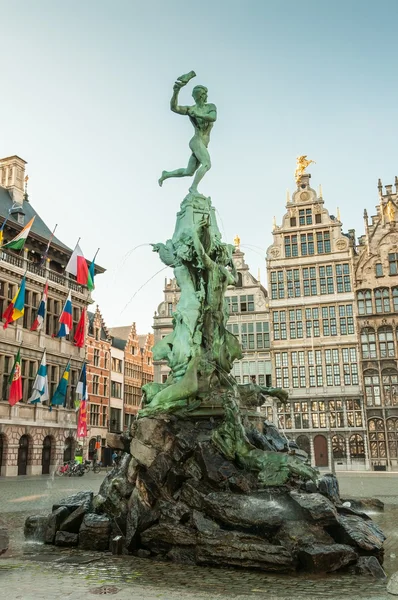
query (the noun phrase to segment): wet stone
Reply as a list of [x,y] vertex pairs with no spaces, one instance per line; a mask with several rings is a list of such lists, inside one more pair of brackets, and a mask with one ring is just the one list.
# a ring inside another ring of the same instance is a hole
[[315,522],[321,525],[331,525],[337,523],[337,512],[335,507],[329,499],[319,493],[315,494],[309,494],[292,491],[290,495],[297,505]]
[[358,556],[352,547],[347,545],[339,544],[326,545],[322,544],[316,544],[302,549],[298,551],[298,556],[300,563],[306,570],[314,572],[331,572],[336,571],[353,563],[357,560]]
[[359,575],[367,575],[377,579],[383,580],[387,579],[386,574],[377,558],[374,556],[365,556],[359,558],[355,566],[355,573]]
[[84,517],[87,511],[86,506],[83,504],[70,514],[63,522],[60,527],[60,531],[64,531],[72,533],[78,533]]
[[398,572],[395,572],[390,578],[387,584],[387,590],[389,594],[396,596],[398,596]]
[[4,523],[0,520],[0,555],[6,552],[8,548],[9,544],[9,537],[8,533],[7,528]]
[[337,541],[359,547],[361,549],[370,552],[376,552],[381,550],[383,543],[386,538],[380,528],[371,520],[366,521],[358,516],[340,515],[338,518],[339,527],[330,532]]
[[215,532],[220,529],[219,525],[213,521],[205,517],[204,514],[197,510],[193,510],[192,515],[192,520],[193,524],[198,531],[199,532],[205,534],[210,534]]
[[83,504],[87,512],[91,510],[92,506],[93,496],[94,495],[92,491],[82,491],[70,496],[64,498],[55,504],[53,506],[53,511],[61,507],[67,507],[71,511],[76,509]]
[[318,481],[318,486],[319,492],[325,496],[330,500],[335,503],[340,503],[339,485],[336,476],[330,473],[322,476]]
[[61,506],[53,511],[48,518],[46,531],[44,539],[45,543],[52,544],[54,543],[55,537],[56,534],[64,520],[69,516],[70,512],[66,506]]
[[143,465],[147,468],[151,466],[155,459],[159,451],[156,448],[148,446],[144,444],[137,438],[133,438],[131,442],[130,449],[131,455],[139,464]]
[[101,515],[91,514],[87,514],[84,518],[79,534],[79,546],[84,549],[91,550],[107,550],[109,545],[109,540],[111,528],[110,521],[108,517]]
[[275,530],[281,525],[284,518],[284,508],[279,504],[261,497],[247,496],[238,495],[230,493],[221,493],[215,492],[207,495],[204,500],[205,513],[210,516],[228,525],[249,528],[255,528],[267,532]]
[[359,511],[366,512],[370,511],[383,512],[384,510],[384,503],[376,498],[368,498],[354,499],[348,498],[346,499],[342,499],[342,503],[349,502],[351,507],[352,508]]
[[55,542],[54,542],[56,546],[66,547],[77,546],[79,537],[78,534],[65,531],[58,531],[56,534],[55,538]]
[[44,542],[45,538],[48,521],[48,516],[42,515],[35,515],[27,517],[25,522],[24,529],[24,536],[26,540],[33,540],[39,542]]
[[303,521],[285,521],[277,532],[274,537],[274,541],[279,543],[290,550],[294,550],[313,545],[317,543],[327,545],[334,544],[334,540],[321,526]]
[[194,546],[196,543],[196,534],[193,530],[178,524],[164,523],[160,523],[155,525],[145,531],[141,534],[141,541],[143,546],[155,553],[163,553],[176,546]]

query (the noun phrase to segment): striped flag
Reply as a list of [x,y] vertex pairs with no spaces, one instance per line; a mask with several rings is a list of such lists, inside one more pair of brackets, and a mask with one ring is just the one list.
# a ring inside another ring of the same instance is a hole
[[88,281],[88,269],[87,262],[78,243],[76,246],[65,268],[65,271],[72,274],[76,277],[77,283],[87,285]]
[[3,329],[6,329],[10,323],[12,323],[24,315],[25,297],[25,292],[26,276],[24,276],[18,289],[16,294],[1,317],[6,320],[3,325]]
[[44,351],[42,359],[34,382],[31,396],[27,402],[31,404],[43,402],[49,399],[48,380],[46,360],[46,351]]
[[51,400],[50,408],[55,405],[62,406],[66,403],[66,398],[67,388],[69,379],[70,365],[69,361],[64,371],[63,375],[53,396]]
[[61,314],[59,319],[60,327],[56,337],[60,337],[59,338],[67,336],[73,327],[72,308],[71,292],[70,290]]
[[18,235],[9,242],[3,245],[4,249],[5,248],[16,250],[20,250],[23,248],[27,238],[29,234],[35,218],[34,216],[28,223],[20,232]]
[[20,401],[23,397],[21,366],[20,349],[19,349],[15,359],[14,364],[9,377],[10,388],[9,391],[9,396],[8,400],[10,405],[13,406]]
[[43,328],[45,317],[46,307],[48,292],[48,282],[46,282],[41,301],[38,310],[36,318],[31,327],[31,331],[39,331]]

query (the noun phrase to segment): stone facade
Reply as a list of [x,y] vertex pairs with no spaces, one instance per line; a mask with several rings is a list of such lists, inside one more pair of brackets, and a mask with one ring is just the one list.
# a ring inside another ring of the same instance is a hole
[[136,326],[135,322],[131,326],[114,327],[110,329],[110,333],[113,339],[113,343],[117,343],[119,348],[124,350],[124,401],[123,405],[124,423],[124,429],[129,429],[138,410],[141,402],[141,386],[153,380],[153,363],[152,358],[153,334],[141,335],[137,335]]
[[106,435],[109,430],[110,422],[110,384],[111,362],[111,338],[99,309],[97,305],[96,312],[88,312],[88,334],[86,338],[87,384],[87,388],[89,399],[88,416],[88,456],[91,460],[97,444],[98,458],[105,464],[111,464],[111,452],[106,445]]
[[385,186],[385,193],[379,179],[379,203],[376,208],[376,213],[369,221],[366,209],[364,215],[365,234],[360,237],[354,261],[354,271],[356,291],[358,333],[361,344],[361,367],[364,384],[365,410],[368,429],[371,466],[375,469],[398,470],[398,370],[397,366],[398,350],[397,346],[398,322],[398,228],[397,221],[398,199],[397,191],[398,181],[396,176],[394,193],[392,184]]
[[360,363],[354,283],[355,242],[353,232],[343,233],[340,219],[330,215],[324,204],[322,193],[317,194],[310,186],[310,174],[305,174],[292,197],[288,199],[281,226],[274,225],[274,242],[267,252],[267,263],[271,328],[271,353],[273,368],[273,385],[289,390],[289,403],[279,406],[274,417],[276,423],[305,450],[310,454],[312,464],[321,468],[352,469],[369,468],[369,463],[365,416],[359,368]]
[[[230,315],[227,326],[228,330],[239,338],[242,346],[243,356],[242,360],[234,362],[233,373],[239,383],[247,383],[251,381],[263,385],[271,386],[271,371],[269,325],[269,313],[267,292],[261,284],[250,272],[243,253],[240,248],[240,239],[235,237],[235,251],[233,258],[238,274],[238,283],[236,287],[231,286],[227,289],[226,298]],[[172,331],[172,314],[178,303],[180,292],[175,279],[165,280],[164,299],[155,313],[153,326],[155,343]],[[155,361],[154,366],[154,380],[158,382],[166,381],[169,369],[165,361]]]
[[[51,232],[33,208],[23,187],[25,172],[25,161],[16,156],[0,160],[0,224],[9,216],[4,232],[4,242],[10,241],[34,215],[35,220],[23,250],[18,252],[4,249],[0,251],[0,314],[4,312],[19,287],[22,277],[26,272],[26,288],[24,316],[0,332],[0,475],[7,475],[48,473],[65,460],[73,457],[76,440],[76,413],[74,407],[75,390],[85,351],[74,346],[73,336],[82,311],[91,301],[87,288],[77,284],[75,279],[63,271],[72,251],[54,236],[43,266],[40,261],[45,252]],[[27,403],[44,350],[46,348],[50,398],[53,394],[70,358],[71,364],[68,389],[65,407],[55,407],[50,411],[48,405],[31,405]],[[23,387],[23,400],[13,407],[8,404],[8,378],[19,346],[21,349],[21,364]],[[67,338],[55,338],[59,325],[59,317],[69,291],[72,291],[73,329]],[[46,281],[48,282],[48,302],[44,328],[39,332],[30,330],[38,308]]]

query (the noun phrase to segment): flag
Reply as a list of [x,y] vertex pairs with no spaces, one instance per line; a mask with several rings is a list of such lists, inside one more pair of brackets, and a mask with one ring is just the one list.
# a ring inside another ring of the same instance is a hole
[[46,282],[41,301],[37,313],[36,318],[31,327],[31,331],[40,331],[43,326],[45,317],[46,307],[48,292],[48,282]]
[[93,260],[90,265],[90,266],[88,270],[88,277],[87,286],[89,291],[91,291],[95,289],[94,281],[95,273],[95,265],[94,260]]
[[24,312],[25,296],[25,292],[26,276],[24,276],[18,289],[16,294],[1,317],[6,320],[3,325],[3,329],[7,329],[8,325],[23,316]]
[[83,308],[76,330],[74,338],[74,342],[76,347],[82,348],[84,345],[85,340],[86,318],[86,310],[87,309]]
[[2,246],[3,238],[3,232],[6,224],[9,218],[10,212],[11,208],[6,218],[4,220],[0,230],[0,247]]
[[14,364],[9,377],[10,388],[9,391],[9,396],[8,400],[10,405],[13,406],[17,403],[23,398],[22,381],[21,368],[20,349],[19,349],[15,359]]
[[42,359],[32,388],[32,392],[31,396],[27,402],[31,404],[43,402],[49,400],[48,381],[47,369],[46,360],[46,351],[44,351]]
[[82,438],[87,437],[87,403],[86,401],[82,401],[79,411],[78,420],[77,433],[77,437]]
[[63,375],[53,396],[51,400],[50,408],[55,405],[63,406],[66,402],[66,395],[69,377],[70,365],[69,361],[64,371]]
[[21,250],[24,246],[26,240],[29,234],[35,218],[34,216],[28,223],[20,232],[17,236],[3,246],[5,248],[16,250]]
[[65,266],[65,271],[75,276],[78,283],[83,285],[87,285],[88,281],[88,271],[87,262],[80,248],[79,244],[77,244],[72,254],[66,267]]
[[57,227],[57,224],[50,236],[46,249],[43,256],[42,257],[40,263],[40,267],[46,266],[45,265],[48,255],[49,249],[51,245],[52,240],[54,236],[55,231]]
[[56,336],[60,338],[68,335],[73,326],[72,309],[71,292],[69,292],[68,296],[65,303],[61,314],[59,319],[60,327],[58,332]]
[[81,401],[85,401],[88,400],[87,380],[86,377],[86,362],[84,362],[81,372],[80,376],[79,381],[76,388],[76,394],[80,395],[81,397]]

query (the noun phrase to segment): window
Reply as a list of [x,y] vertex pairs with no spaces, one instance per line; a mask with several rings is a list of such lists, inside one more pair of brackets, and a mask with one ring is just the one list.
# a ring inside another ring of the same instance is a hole
[[129,405],[132,405],[133,403],[133,386],[131,385],[125,384],[124,389],[124,402]]
[[8,397],[8,381],[9,377],[14,361],[14,357],[8,356],[0,355],[0,371],[3,375],[2,378],[2,382],[1,395],[0,400],[6,401]]
[[54,336],[58,333],[59,325],[59,320],[61,308],[61,302],[50,297],[49,296],[47,300],[46,321],[46,328],[45,333],[48,335]]
[[122,362],[121,360],[114,357],[112,357],[112,371],[119,372],[117,373],[122,373]]
[[349,441],[350,453],[352,459],[365,459],[365,450],[364,441],[363,437],[359,434],[355,434],[350,437]]
[[303,256],[310,255],[314,255],[314,237],[313,233],[309,233],[305,234],[301,234],[300,238],[301,246],[301,255]]
[[398,458],[398,418],[394,417],[396,418],[391,418],[387,419],[386,423],[387,427],[387,434],[389,450],[390,458],[394,458],[394,459]]
[[122,396],[122,384],[118,381],[111,381],[111,394],[112,398],[121,398]]
[[35,319],[37,310],[40,302],[39,294],[36,292],[30,290],[26,290],[25,295],[25,302],[23,320],[23,327],[26,329],[30,329]]
[[375,289],[375,299],[376,313],[386,313],[390,312],[390,304],[389,291],[386,287],[382,289]]
[[240,308],[241,312],[253,312],[254,310],[254,295],[247,295],[249,296],[243,295],[245,296],[240,296]]
[[334,435],[332,438],[333,458],[336,459],[341,459],[346,458],[346,451],[345,440],[342,436],[338,435]]
[[326,266],[319,266],[319,279],[320,291],[321,295],[328,294],[333,294],[334,290],[333,273],[331,264]]
[[107,399],[108,396],[108,378],[106,377],[104,377],[104,381],[103,394]]
[[122,413],[121,409],[119,409],[111,407],[110,412],[110,432],[113,433],[120,433],[121,431],[121,413]]
[[36,361],[22,359],[21,362],[22,384],[23,394],[23,401],[27,401],[31,394],[33,383],[35,379],[37,371],[37,365]]
[[396,288],[392,288],[393,302],[393,310],[394,312],[398,312],[398,288],[394,287]]
[[357,353],[355,348],[342,348],[343,369],[344,377],[344,385],[359,385],[358,369],[357,358]]
[[367,406],[381,406],[380,380],[377,371],[368,370],[364,372],[365,393],[366,402]]
[[284,404],[282,403],[278,403],[278,418],[279,426],[283,429],[291,429],[292,427],[291,406],[290,402]]
[[320,214],[316,214],[315,217],[315,222],[316,224],[320,224],[322,221],[322,215]]
[[99,426],[100,412],[100,405],[91,402],[90,405],[90,425],[95,426]]
[[259,350],[265,349],[269,349],[270,347],[269,327],[269,323],[265,322],[256,322],[256,345]]
[[167,304],[167,316],[172,316],[173,312],[173,303],[169,302]]
[[238,304],[238,297],[236,296],[228,296],[230,297],[226,297],[226,299],[229,311],[230,314],[235,313],[236,313],[239,311]]
[[312,296],[317,295],[317,286],[316,271],[315,267],[303,268],[303,284],[304,296]]
[[370,450],[371,458],[380,459],[380,458],[385,459],[387,454],[386,451],[386,440],[385,435],[384,424],[382,419],[370,419],[368,424],[369,434]]
[[379,352],[380,358],[395,357],[395,352],[394,341],[393,330],[391,326],[383,326],[378,329]]
[[382,277],[383,275],[383,268],[382,263],[376,263],[375,266],[375,273],[376,277]]
[[312,210],[311,208],[308,208],[304,209],[300,209],[299,212],[299,224],[300,226],[307,225],[311,225],[312,223]]
[[303,331],[302,310],[300,309],[293,309],[289,311],[289,321],[290,335],[290,339],[303,338]]
[[310,401],[311,408],[311,412],[312,428],[326,428],[326,420],[325,405],[325,401]]
[[343,402],[340,400],[329,400],[329,411],[330,427],[334,429],[336,428],[340,428],[345,426],[344,421],[344,417]]
[[397,395],[398,387],[398,372],[392,368],[387,370],[383,370],[382,374],[382,378],[384,399],[384,404],[387,406],[398,406],[398,399]]
[[317,253],[319,254],[330,253],[331,251],[330,236],[330,232],[326,231],[322,232],[317,232],[316,234],[317,246]]
[[296,429],[309,428],[309,404],[306,400],[302,402],[294,402],[293,407],[294,413],[294,426]]
[[255,348],[254,325],[254,323],[241,323],[241,341],[242,347],[245,351],[245,349],[254,350]]
[[340,334],[342,335],[353,334],[354,332],[353,306],[351,305],[339,305],[338,310],[339,308],[339,316]]
[[[370,314],[373,312],[372,305],[372,295],[370,290],[367,290],[358,292],[358,311],[359,315]],[[397,295],[397,301],[398,299],[398,293]],[[397,290],[398,292],[398,287]]]
[[291,217],[290,220],[290,226],[292,227],[296,227],[297,223],[297,221],[296,217]]
[[99,366],[100,358],[100,353],[99,349],[95,348],[94,349],[93,358],[93,362],[94,366]]
[[375,330],[372,328],[364,328],[361,332],[361,342],[362,358],[365,359],[376,358],[377,355],[376,350],[376,339]]
[[273,318],[274,340],[278,340],[282,339],[283,340],[287,339],[286,318],[286,311],[274,311]]
[[348,263],[341,264],[335,265],[336,283],[337,293],[350,292],[351,290],[351,285],[349,265]]
[[93,389],[93,395],[99,395],[99,376],[97,375],[93,375],[93,383],[92,381]]
[[109,355],[107,351],[105,351],[104,356],[104,369],[108,369]]
[[346,400],[346,407],[347,423],[348,427],[363,427],[363,421],[362,414],[361,405],[359,400]]
[[298,246],[297,235],[287,235],[289,236],[285,236],[284,240],[285,248],[285,257],[297,257],[298,255]]
[[390,275],[394,275],[398,274],[398,253],[392,253],[388,255],[389,265],[389,273]]
[[100,337],[100,335],[99,328],[95,328],[95,337],[96,341],[99,341]]

